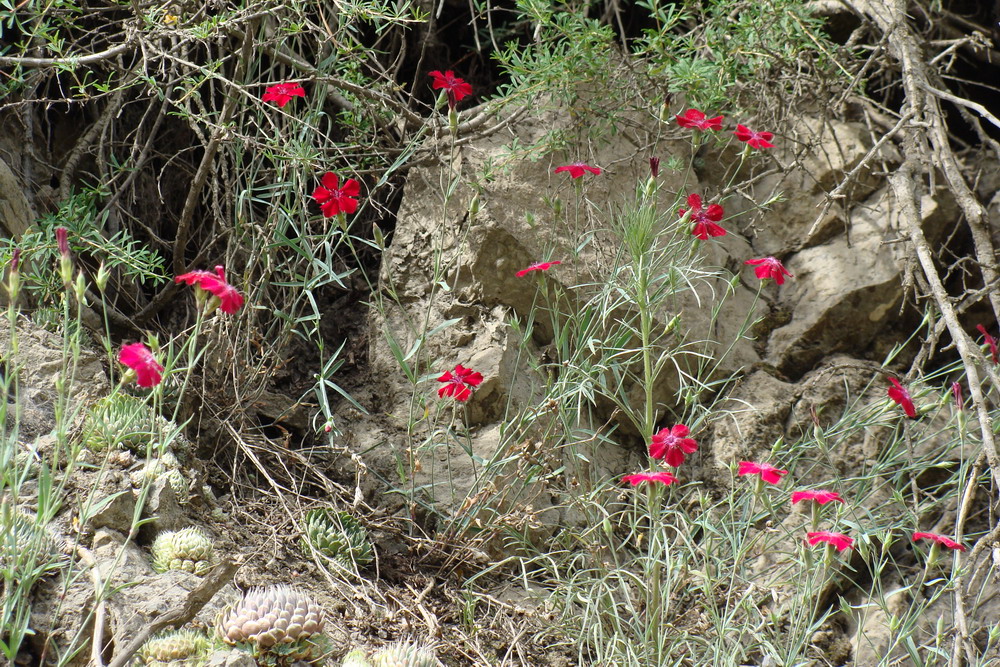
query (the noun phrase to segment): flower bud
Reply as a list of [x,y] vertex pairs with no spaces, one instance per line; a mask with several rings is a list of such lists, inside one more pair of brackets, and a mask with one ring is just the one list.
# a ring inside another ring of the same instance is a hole
[[110,278],[110,273],[102,260],[95,277],[95,282],[100,292],[105,292],[107,284]]
[[68,233],[66,227],[58,227],[55,231],[57,244],[60,255],[60,275],[65,286],[71,285],[73,281],[73,266],[68,241]]
[[20,280],[19,265],[21,250],[20,248],[15,248],[12,255],[9,268],[7,288],[11,301],[16,300],[19,292],[20,284]]
[[86,292],[87,282],[82,270],[78,274],[74,284],[74,291],[78,302],[82,305],[87,305],[86,298]]

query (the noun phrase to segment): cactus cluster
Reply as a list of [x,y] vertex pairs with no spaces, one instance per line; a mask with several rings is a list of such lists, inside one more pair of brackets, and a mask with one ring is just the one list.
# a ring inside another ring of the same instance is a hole
[[217,619],[216,628],[218,636],[227,643],[233,645],[246,645],[259,657],[266,657],[269,662],[289,664],[296,661],[309,661],[323,652],[323,640],[324,614],[322,608],[305,593],[285,584],[249,590],[242,600],[224,609]]
[[200,667],[206,663],[212,647],[212,643],[210,639],[200,632],[192,630],[177,630],[153,638],[146,642],[138,652],[135,667]]
[[66,559],[55,536],[43,526],[39,526],[34,518],[5,501],[0,504],[0,567],[17,570],[22,566],[32,562],[32,567],[41,567],[45,570],[54,570]]
[[153,564],[154,570],[161,573],[170,570],[181,570],[199,575],[206,573],[212,566],[214,562],[214,547],[211,539],[197,528],[190,527],[177,531],[170,531],[164,532],[157,536],[152,546]]
[[124,393],[115,393],[100,400],[89,409],[84,421],[83,436],[85,444],[94,451],[101,451],[111,447],[123,447],[139,453],[145,453],[148,445],[156,435],[154,414],[144,400]]
[[349,570],[366,567],[373,561],[373,549],[366,529],[357,519],[346,512],[337,512],[329,508],[317,508],[306,513],[304,518],[302,543],[305,554],[310,556],[310,547],[317,552],[328,557]]

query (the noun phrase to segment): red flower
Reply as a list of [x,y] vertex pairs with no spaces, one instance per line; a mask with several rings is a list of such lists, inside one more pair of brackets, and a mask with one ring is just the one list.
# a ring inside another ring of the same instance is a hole
[[756,132],[751,130],[744,125],[738,124],[734,133],[738,140],[746,143],[753,148],[759,149],[774,148],[770,141],[773,137],[773,133],[767,132]]
[[707,118],[705,113],[696,109],[689,109],[682,115],[675,116],[677,122],[680,127],[701,130],[699,131],[716,130],[722,130],[722,124],[723,116],[719,116],[712,118]]
[[660,163],[660,159],[654,156],[649,158],[649,163],[651,175],[654,179],[658,177],[659,173]]
[[598,167],[588,165],[582,162],[576,162],[571,164],[558,167],[554,171],[554,173],[569,172],[570,176],[574,179],[580,178],[587,171],[595,175],[600,175],[602,170]]
[[682,217],[686,212],[690,211],[690,220],[694,222],[692,233],[695,237],[701,240],[706,240],[710,237],[718,237],[726,235],[726,230],[716,224],[723,217],[724,211],[720,205],[712,204],[703,210],[701,197],[697,194],[690,194],[687,199],[689,209],[681,208],[677,211]]
[[955,402],[957,412],[964,412],[964,399],[961,384],[958,382],[954,382],[951,387]]
[[993,363],[996,364],[1000,363],[1000,355],[998,355],[998,350],[997,341],[990,335],[982,324],[978,324],[976,328],[984,337],[985,341],[989,347],[992,357]]
[[778,469],[770,464],[753,462],[741,461],[739,464],[738,476],[742,476],[759,474],[761,479],[766,483],[774,485],[780,483],[782,476],[786,475],[789,471]]
[[760,279],[774,279],[777,285],[782,285],[786,277],[795,277],[787,271],[779,259],[772,257],[764,257],[766,258],[753,259],[745,261],[745,265],[751,265],[755,266],[755,274]]
[[341,213],[352,214],[356,212],[358,204],[355,198],[360,194],[360,184],[354,179],[346,179],[343,186],[339,188],[339,177],[328,171],[321,179],[322,185],[316,188],[312,196],[320,205],[324,217],[333,217]]
[[649,446],[649,456],[655,459],[662,460],[668,465],[677,468],[684,462],[686,454],[690,454],[696,451],[698,445],[694,439],[687,437],[690,432],[687,426],[678,424],[670,428],[664,428],[654,435]]
[[140,387],[149,388],[161,383],[164,367],[157,362],[152,353],[143,343],[134,343],[121,347],[118,359],[120,363],[135,371],[137,378],[137,383]]
[[917,417],[917,413],[909,391],[901,385],[899,381],[893,377],[888,378],[893,386],[888,389],[887,392],[890,399],[902,407],[906,416],[912,419]]
[[831,502],[839,502],[843,504],[844,500],[835,492],[824,490],[808,490],[806,491],[796,491],[791,494],[791,502],[793,505],[799,502],[811,500],[816,502],[821,505]]
[[265,102],[275,102],[281,109],[295,97],[305,97],[306,93],[299,83],[287,82],[277,84],[267,88],[261,100]]
[[456,76],[452,70],[448,70],[443,73],[439,71],[432,71],[428,73],[434,80],[432,85],[434,89],[446,89],[450,109],[454,109],[458,102],[473,92],[471,85],[462,79]]
[[815,545],[821,542],[829,543],[833,546],[840,552],[853,547],[854,541],[852,538],[845,534],[828,531],[819,531],[817,532],[811,532],[807,533],[807,540],[810,545]]
[[953,550],[966,551],[966,547],[946,536],[938,534],[926,532],[914,532],[912,536],[913,542],[922,539],[927,539]]
[[243,304],[244,300],[243,296],[226,280],[224,267],[219,265],[214,268],[215,273],[199,270],[180,275],[175,278],[176,283],[185,283],[189,285],[196,285],[201,289],[219,299],[219,309],[226,314],[235,314]]
[[516,273],[516,277],[522,277],[530,272],[537,271],[546,271],[553,266],[561,264],[561,260],[556,260],[552,261],[535,263],[524,269],[520,270]]
[[455,367],[454,372],[446,371],[437,380],[446,384],[439,389],[439,397],[452,396],[456,401],[463,402],[468,400],[471,396],[471,389],[479,385],[483,380],[483,376],[469,368],[465,368],[459,364]]
[[634,487],[643,482],[654,483],[661,483],[665,485],[669,485],[677,481],[677,478],[669,472],[657,472],[653,473],[640,473],[622,476],[622,481],[629,483]]

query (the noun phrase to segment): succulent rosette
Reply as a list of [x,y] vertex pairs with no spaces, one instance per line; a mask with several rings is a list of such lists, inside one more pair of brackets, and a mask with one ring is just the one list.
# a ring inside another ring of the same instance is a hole
[[268,587],[250,589],[242,600],[224,609],[219,615],[216,626],[217,635],[226,643],[249,647],[257,657],[269,657],[271,662],[286,663],[309,660],[323,653],[323,632],[325,617],[322,608],[304,592],[287,585],[276,585]]

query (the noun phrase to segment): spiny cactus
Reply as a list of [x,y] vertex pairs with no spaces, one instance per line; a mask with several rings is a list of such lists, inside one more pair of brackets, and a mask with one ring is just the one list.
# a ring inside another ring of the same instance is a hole
[[371,661],[372,667],[439,667],[440,663],[431,648],[408,642],[398,642],[387,647],[378,652]]
[[366,652],[362,649],[354,649],[345,655],[341,663],[341,667],[372,667],[371,663],[368,661]]
[[92,450],[99,451],[115,446],[124,447],[137,452],[145,452],[148,445],[155,436],[153,412],[143,400],[124,393],[116,393],[101,399],[88,410],[84,423],[83,431],[85,444]]
[[286,585],[277,585],[264,588],[255,588],[248,591],[242,600],[224,609],[217,619],[217,634],[225,642],[234,645],[244,644],[249,646],[255,654],[271,662],[288,664],[300,660],[308,661],[322,652],[322,633],[324,625],[324,614],[322,608],[305,593]]
[[37,524],[35,517],[26,514],[5,501],[0,503],[0,567],[13,568],[15,572],[22,567],[40,567],[44,571],[55,570],[67,558],[60,549],[58,540],[48,529]]
[[318,552],[333,559],[341,565],[352,570],[355,566],[362,569],[373,561],[373,549],[369,540],[367,531],[361,523],[347,512],[337,512],[329,508],[319,508],[308,511],[304,519],[302,544],[306,555],[310,555],[310,545]]
[[189,630],[179,630],[157,636],[146,642],[139,651],[137,655],[138,660],[134,663],[134,667],[142,666],[153,667],[200,667],[206,663],[211,649],[211,640],[199,631]]
[[181,570],[200,575],[206,573],[214,563],[214,547],[211,539],[197,528],[190,527],[177,531],[170,531],[164,532],[157,536],[152,546],[153,564],[154,570],[161,573],[170,570]]

